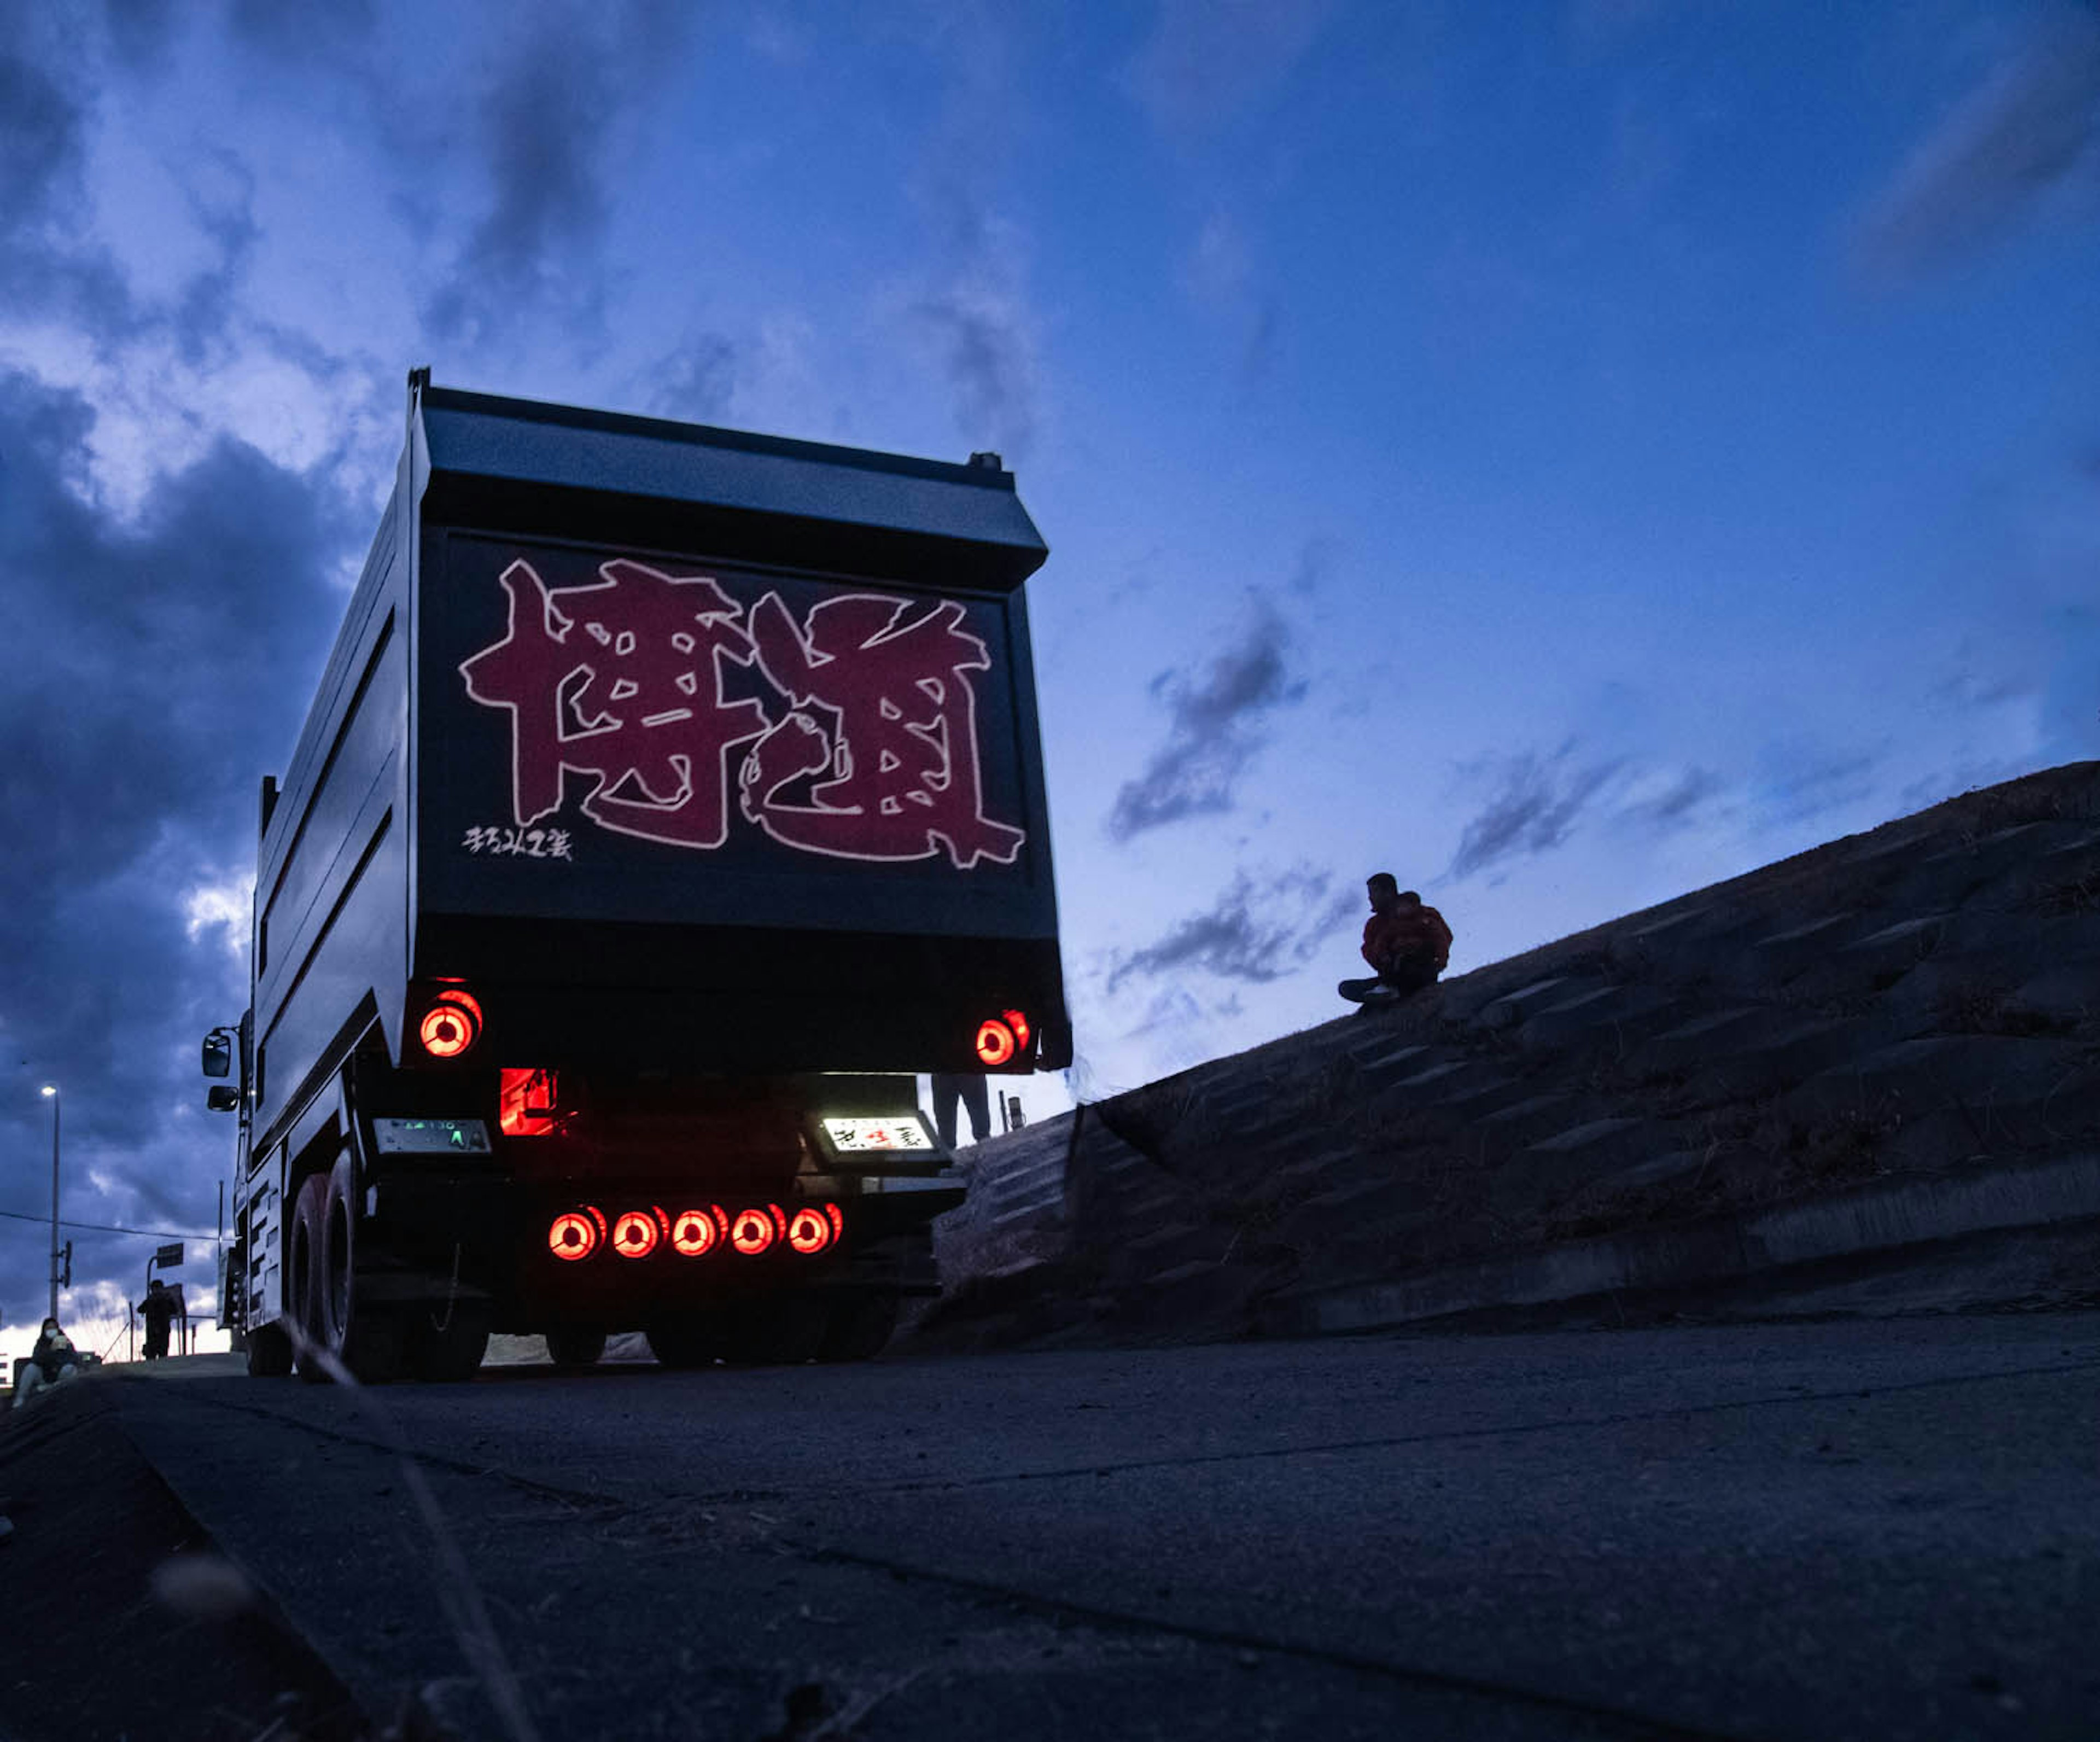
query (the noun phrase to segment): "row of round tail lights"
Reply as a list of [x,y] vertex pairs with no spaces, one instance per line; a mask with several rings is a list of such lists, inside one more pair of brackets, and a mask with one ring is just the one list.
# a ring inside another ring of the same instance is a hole
[[624,1259],[646,1259],[664,1247],[682,1257],[699,1258],[723,1247],[745,1256],[757,1256],[780,1246],[804,1256],[814,1256],[836,1244],[843,1234],[843,1215],[836,1203],[805,1205],[788,1212],[776,1204],[742,1208],[731,1215],[718,1205],[667,1214],[660,1206],[623,1211],[611,1219],[595,1205],[585,1205],[556,1216],[549,1228],[548,1245],[555,1258],[569,1263],[589,1258],[604,1246]]

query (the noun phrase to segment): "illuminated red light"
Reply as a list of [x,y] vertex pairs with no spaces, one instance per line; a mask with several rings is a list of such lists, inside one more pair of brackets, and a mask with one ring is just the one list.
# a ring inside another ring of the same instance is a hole
[[1026,1013],[1017,1009],[1009,1009],[1002,1012],[1003,1019],[1013,1034],[1017,1047],[1026,1050],[1030,1037],[1031,1028]]
[[831,1244],[835,1233],[830,1219],[818,1208],[806,1206],[797,1209],[788,1219],[786,1237],[789,1246],[798,1254],[810,1255],[821,1251]]
[[499,1128],[504,1135],[514,1137],[549,1135],[554,1131],[557,1100],[557,1078],[554,1072],[546,1069],[503,1068],[499,1074]]
[[614,1250],[625,1258],[645,1258],[655,1250],[662,1233],[658,1222],[651,1214],[636,1210],[622,1213],[613,1224],[612,1244]]
[[827,1202],[823,1206],[824,1211],[831,1224],[834,1240],[843,1237],[843,1216],[841,1210],[836,1202]]
[[975,1047],[977,1056],[986,1065],[995,1068],[1008,1064],[1014,1056],[1017,1049],[1014,1033],[1002,1019],[990,1018],[982,1022],[977,1031]]
[[550,1251],[559,1259],[571,1262],[587,1258],[596,1250],[601,1237],[601,1229],[585,1214],[570,1211],[555,1218],[549,1228],[548,1242]]
[[456,1057],[467,1051],[479,1036],[483,1021],[481,1008],[471,994],[456,989],[440,993],[436,1002],[421,1020],[418,1032],[421,1045],[432,1057],[443,1059]]
[[673,1250],[685,1257],[700,1257],[715,1248],[721,1237],[719,1227],[713,1215],[704,1211],[689,1210],[680,1212],[673,1220],[670,1238]]
[[773,1216],[759,1209],[748,1208],[739,1211],[730,1224],[730,1242],[737,1252],[745,1255],[757,1255],[765,1251],[774,1243],[779,1232]]

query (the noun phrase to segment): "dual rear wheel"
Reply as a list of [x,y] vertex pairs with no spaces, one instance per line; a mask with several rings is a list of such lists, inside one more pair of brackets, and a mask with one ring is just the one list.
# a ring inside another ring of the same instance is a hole
[[488,1306],[478,1299],[382,1307],[359,1299],[356,1180],[354,1160],[345,1152],[326,1174],[315,1173],[305,1180],[294,1202],[290,1223],[285,1305],[297,1334],[280,1325],[258,1327],[249,1334],[249,1371],[258,1376],[276,1376],[293,1368],[310,1383],[329,1378],[331,1358],[362,1383],[387,1383],[407,1373],[421,1380],[457,1381],[471,1377],[483,1359],[490,1331]]

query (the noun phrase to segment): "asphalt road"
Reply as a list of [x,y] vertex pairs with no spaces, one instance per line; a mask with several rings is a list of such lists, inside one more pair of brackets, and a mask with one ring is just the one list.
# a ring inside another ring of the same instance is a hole
[[646,1366],[487,1370],[472,1384],[353,1392],[235,1377],[106,1383],[127,1433],[228,1555],[278,1597],[293,1622],[375,1715],[412,1708],[461,1736],[945,1739],[1178,1736],[1851,1738],[2100,1738],[2100,1313],[1490,1336],[1414,1336],[1170,1349],[884,1361],[859,1367],[673,1373]]

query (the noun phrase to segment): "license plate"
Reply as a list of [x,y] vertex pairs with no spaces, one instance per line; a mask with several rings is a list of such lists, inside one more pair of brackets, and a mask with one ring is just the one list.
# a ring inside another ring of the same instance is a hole
[[880,1151],[929,1151],[933,1147],[919,1119],[910,1115],[891,1118],[826,1118],[821,1122],[826,1136],[834,1150],[840,1154]]

